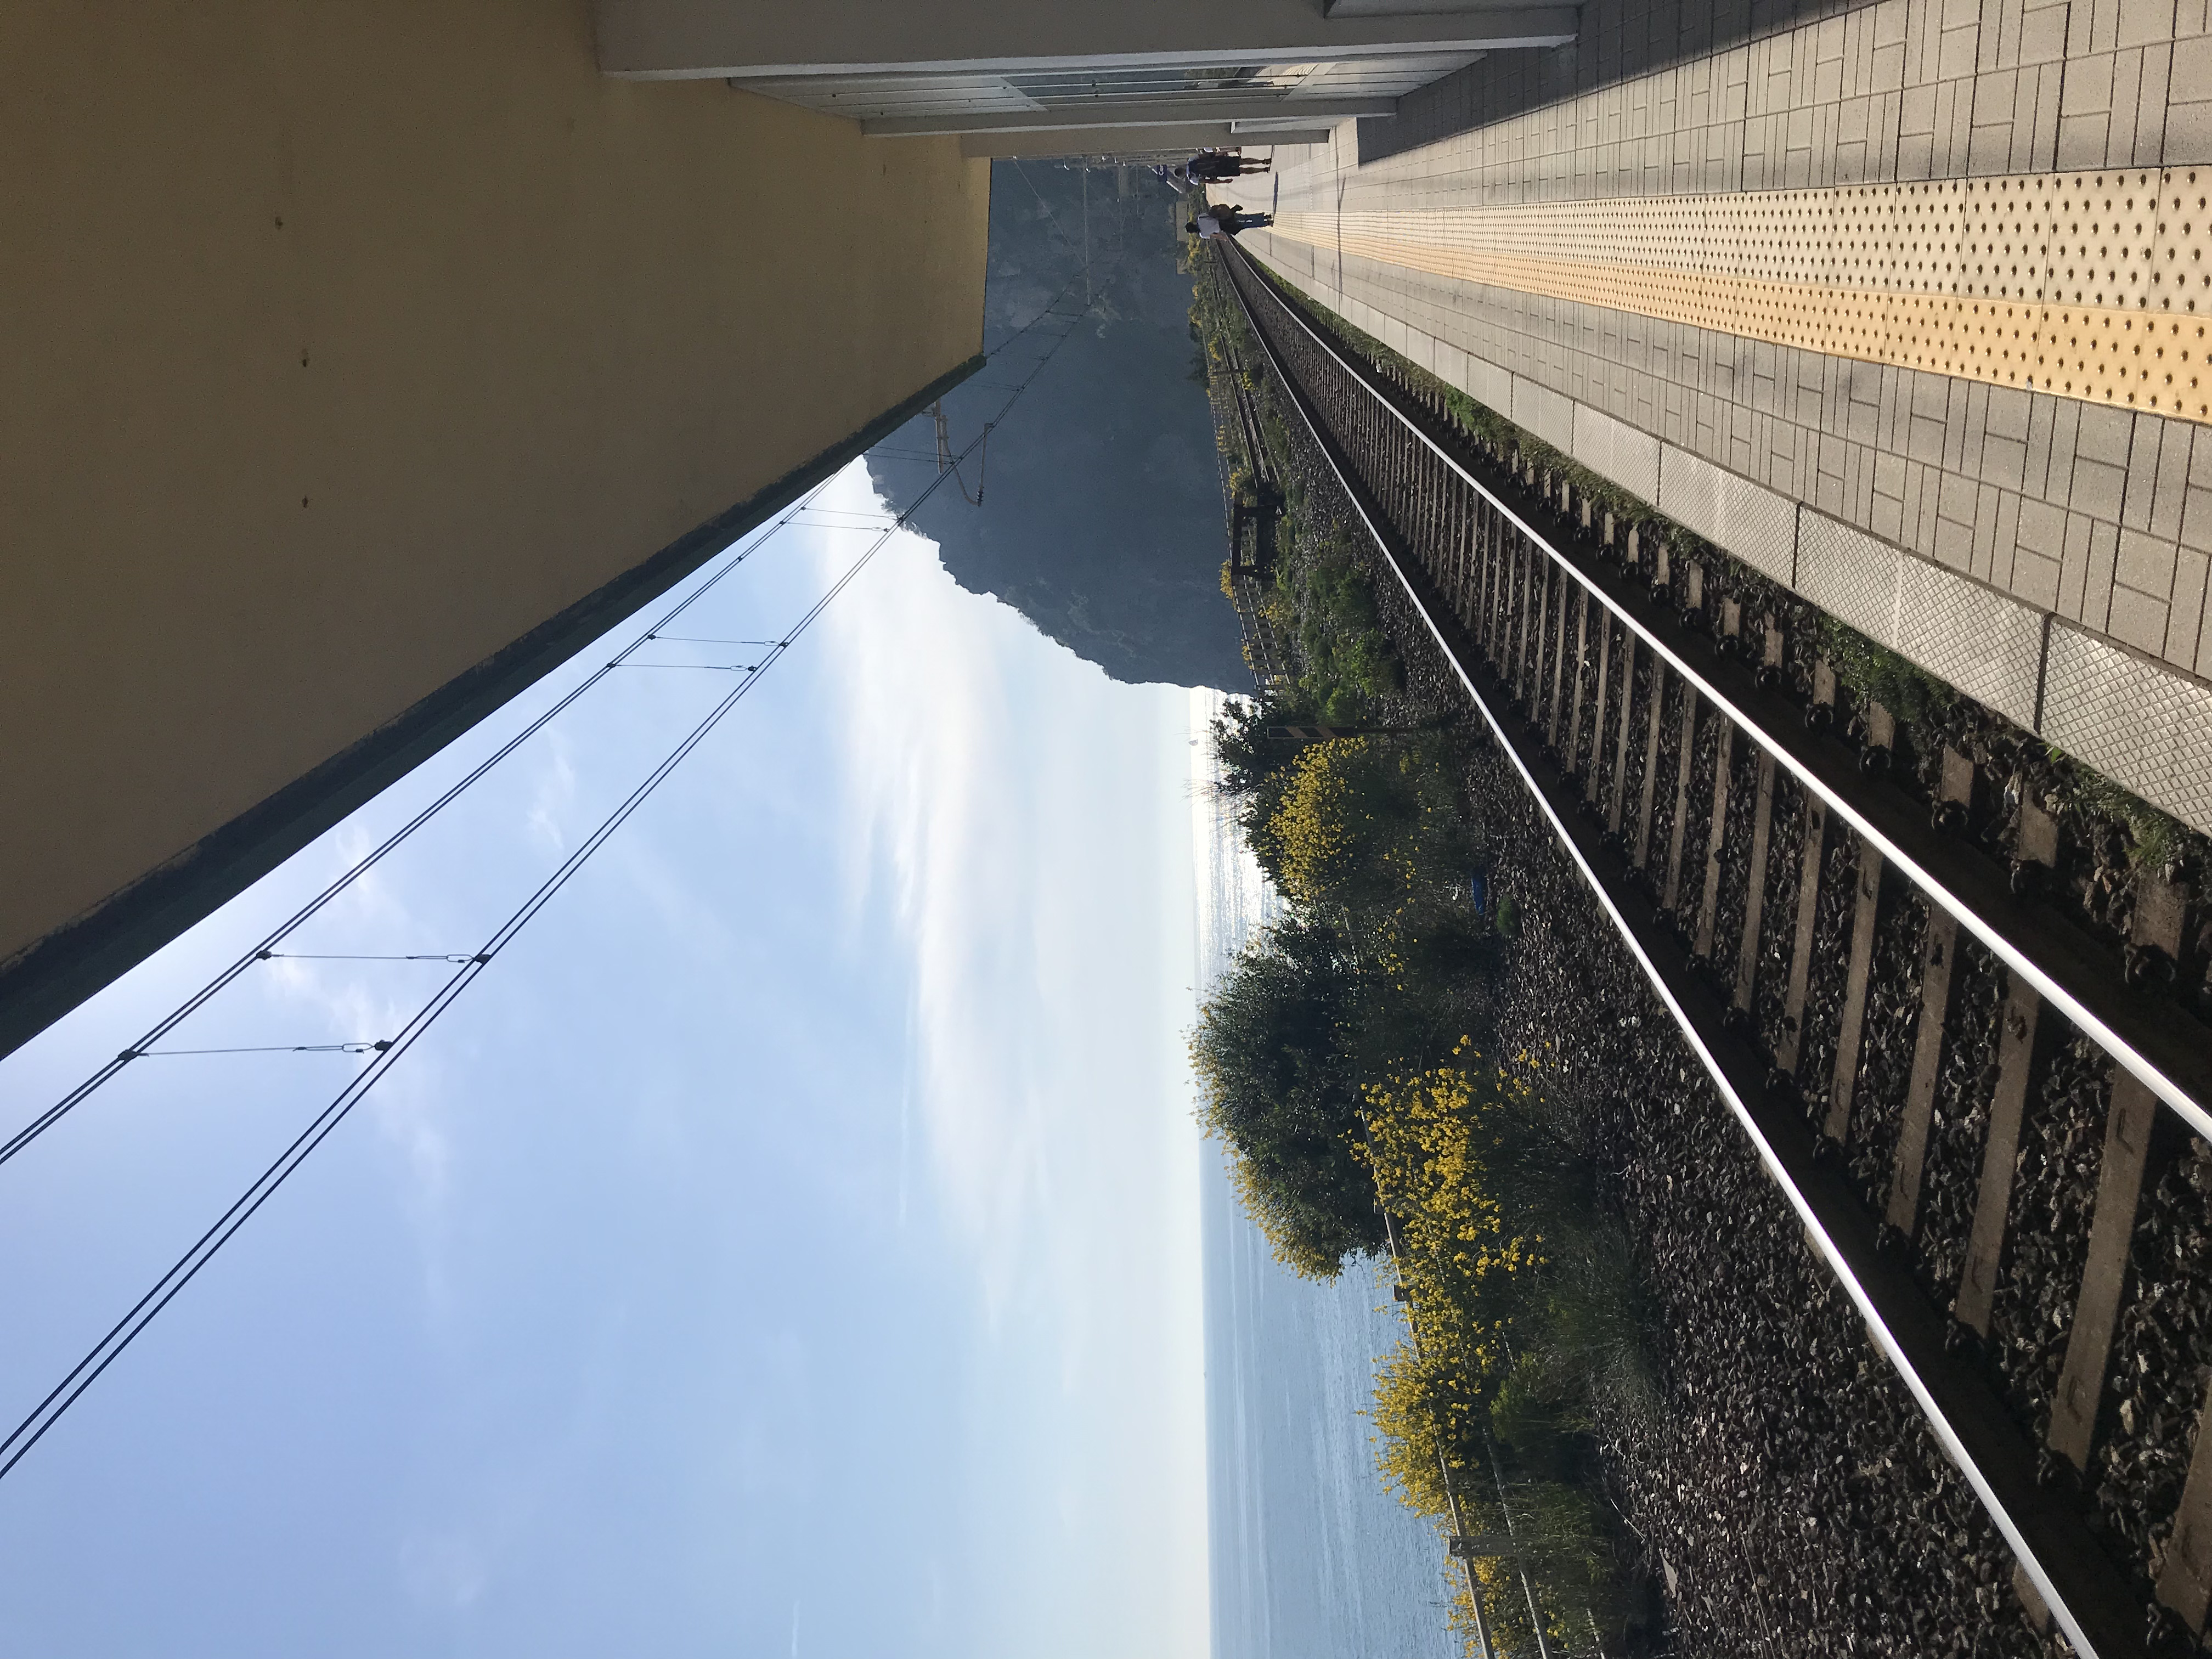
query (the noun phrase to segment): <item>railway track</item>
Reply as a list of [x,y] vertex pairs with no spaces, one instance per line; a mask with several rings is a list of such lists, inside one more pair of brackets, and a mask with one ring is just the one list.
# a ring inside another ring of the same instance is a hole
[[[1711,574],[1540,478],[1516,456],[1486,451],[1428,399],[1316,328],[1240,250],[1221,265],[1283,390],[1462,684],[1949,1455],[2014,1552],[2020,1599],[2085,1655],[2122,1659],[2202,1632],[2212,1592],[2212,1436],[2199,1434],[2207,1379],[2185,1376],[2191,1409],[2138,1422],[2139,1378],[2115,1379],[2116,1332],[2203,1302],[2212,1264],[2169,1218],[2205,1211],[2191,1143],[2212,1133],[2212,1039],[2181,1002],[2141,988],[2182,956],[2190,895],[2177,884],[2146,883],[2124,952],[2101,946],[2035,896],[2037,870],[2057,856],[2056,825],[2034,800],[2004,801],[2015,823],[2008,858],[1966,836],[2004,786],[1948,752],[1933,802],[1917,800],[1883,774],[1891,722],[1878,704],[1858,710],[1859,746],[1843,741],[1832,665],[1793,676],[1807,644],[1723,593]],[[2145,1539],[2091,1520],[2129,1504],[2163,1506]],[[2041,1346],[1993,1339],[2034,1325]]]
[[[1275,528],[1285,497],[1284,486],[1262,436],[1259,408],[1244,379],[1246,368],[1231,347],[1224,367],[1207,366],[1209,400],[1215,405],[1216,431],[1234,435],[1232,449],[1223,452],[1220,464],[1230,556],[1225,586],[1239,622],[1246,660],[1262,690],[1289,685],[1288,657],[1265,606]],[[1242,500],[1231,481],[1231,455],[1243,459],[1251,501]]]

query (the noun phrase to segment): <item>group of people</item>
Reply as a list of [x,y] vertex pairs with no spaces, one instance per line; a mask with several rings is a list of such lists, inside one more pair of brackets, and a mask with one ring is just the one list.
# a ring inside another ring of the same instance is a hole
[[1209,204],[1185,225],[1187,233],[1201,237],[1233,237],[1244,229],[1266,228],[1272,224],[1271,214],[1248,212],[1235,204]]
[[1233,180],[1246,174],[1268,171],[1272,166],[1271,160],[1244,158],[1240,149],[1202,148],[1187,161],[1176,166],[1156,165],[1151,169],[1156,177],[1177,190]]
[[[1152,171],[1163,181],[1177,189],[1202,188],[1208,184],[1229,182],[1244,175],[1271,170],[1272,160],[1244,158],[1240,149],[1201,149],[1179,167],[1156,166]],[[1267,227],[1272,223],[1271,214],[1247,212],[1237,205],[1206,204],[1185,227],[1188,233],[1201,237],[1233,237],[1244,229]]]

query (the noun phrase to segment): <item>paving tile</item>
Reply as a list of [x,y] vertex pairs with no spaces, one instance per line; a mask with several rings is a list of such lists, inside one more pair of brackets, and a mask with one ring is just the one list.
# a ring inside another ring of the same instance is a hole
[[2136,46],[2114,52],[2111,61],[2110,117],[2106,166],[2124,167],[2136,165],[2136,143],[2139,123],[2144,49]]
[[1974,72],[1979,41],[1979,23],[1977,18],[1954,27],[1947,25],[1942,32],[1937,58],[1936,73],[1941,80],[1963,79]]
[[2156,416],[2137,413],[2130,420],[2130,450],[2119,520],[2125,526],[2139,531],[2148,530],[2152,502],[2158,480],[2160,422]]
[[1985,428],[1984,412],[1989,388],[1984,382],[1948,379],[1945,385],[1948,396],[1944,462],[1947,470],[1963,473],[1970,471],[1981,449]]
[[2181,544],[2201,551],[2212,552],[2212,441],[2201,428],[2195,446],[2179,532]]
[[1992,582],[1999,580],[1995,573],[1998,509],[2002,493],[1993,487],[1984,483],[1976,491],[1972,545],[1967,568],[1970,574],[1980,580]]
[[2064,59],[2068,5],[2062,0],[2057,3],[2031,6],[2024,10],[2018,60],[2022,65],[2055,64]]
[[2195,672],[2201,677],[2212,680],[2212,594],[2208,594],[2203,620],[2199,628]]
[[2179,554],[2173,593],[2170,607],[2166,637],[2159,654],[2184,669],[2196,669],[2199,639],[2204,622],[2208,569],[2212,568],[2212,559],[2200,551],[2184,549]]
[[1936,507],[1932,547],[1924,542],[1917,544],[1942,563],[1966,573],[1972,568],[1979,491],[1974,482],[1953,472],[1938,473],[1935,494]]
[[2138,96],[2131,164],[2141,166],[2158,166],[2164,155],[2164,137],[2169,93],[2169,70],[2172,56],[2172,46],[2162,43],[2143,48],[2142,77]]
[[2011,575],[2008,586],[2019,598],[2047,609],[2057,609],[2067,515],[2048,503],[2027,501],[2020,505]]
[[1903,90],[1899,108],[1899,131],[1909,137],[1932,135],[1936,129],[1936,87],[1932,84],[1917,84]]
[[2011,171],[2014,164],[2015,103],[2021,79],[2017,70],[2009,69],[1979,75],[1972,82],[1973,112],[1966,171],[1974,174],[1996,174]]
[[2085,404],[2078,405],[2075,453],[2087,459],[2124,467],[2128,463],[2134,434],[2134,417],[2129,411]]
[[1888,451],[1876,451],[1873,472],[1871,510],[1867,522],[1875,532],[1893,541],[1903,541],[1905,532],[1904,511],[1907,477],[1906,464],[1902,458]]
[[2022,6],[2021,0],[1982,0],[1976,70],[1983,75],[2018,67]]
[[2136,465],[2152,471],[2156,476],[2146,525],[2150,533],[2166,539],[2178,538],[2185,511],[2195,433],[2203,429],[2179,421],[2155,419],[2155,445],[2145,443],[2145,434],[2139,429],[2136,441]]
[[2124,586],[2115,586],[2112,591],[2107,620],[2100,629],[2139,649],[2158,653],[2163,650],[2167,631],[2169,607],[2166,599],[2148,597]]
[[2199,100],[2212,98],[2212,33],[2200,33],[2176,40],[2171,63],[2171,84],[2180,90],[2185,99]]
[[2076,60],[2097,52],[2109,52],[2117,46],[2118,0],[2075,0],[2069,8],[2067,57]]
[[[2057,610],[2076,621],[2084,621],[2087,605],[2087,587],[2093,556],[2092,534],[2094,521],[2082,515],[2068,514],[2061,555],[2062,566]],[[2101,626],[2101,613],[2095,625]]]
[[2139,46],[2172,40],[2176,13],[2174,0],[2119,0],[2116,41],[2122,47]]
[[2122,529],[2114,574],[2117,583],[2142,594],[2166,602],[2172,592],[2179,550],[2175,544],[2134,530]]
[[1987,580],[2008,592],[2011,587],[2016,555],[2018,520],[2024,501],[2015,491],[1996,489],[1996,508]]
[[1907,410],[1902,427],[1902,441],[1896,445],[1912,459],[1927,465],[1941,465],[1943,459],[1948,400],[1947,385],[1941,377],[1908,371],[1911,375]]
[[2081,617],[2085,624],[2102,630],[2106,627],[2112,594],[2119,531],[2117,526],[2092,519],[2090,524]]
[[2110,165],[2106,139],[2112,126],[2113,58],[2110,52],[2093,57],[2071,58],[2066,63],[2061,100],[2056,163],[2059,170],[2092,169]]
[[2057,609],[2062,565],[2059,562],[2022,549],[2016,550],[2009,590],[2023,601],[2045,610]]

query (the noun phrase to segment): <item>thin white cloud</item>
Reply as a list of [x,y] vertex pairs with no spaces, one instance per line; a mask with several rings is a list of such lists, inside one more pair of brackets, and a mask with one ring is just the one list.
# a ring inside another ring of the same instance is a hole
[[[1198,1654],[1207,1642],[1197,1139],[1182,1073],[1192,943],[1185,696],[1171,689],[1123,687],[1041,636],[1018,613],[960,591],[925,540],[902,535],[825,617],[842,702],[840,768],[851,803],[850,882],[855,914],[887,903],[911,960],[915,1175],[971,1261],[987,1352],[976,1357],[976,1413],[1002,1524],[1021,1514],[1045,1522],[1008,1546],[1035,1557],[1003,1576],[1010,1631],[1061,1596],[1082,1610],[1052,1627],[1081,1629],[1097,1653]],[[858,470],[832,489],[863,500],[872,495]],[[825,574],[852,556],[834,544],[820,555]],[[1152,1587],[1133,1603],[1128,1582]]]

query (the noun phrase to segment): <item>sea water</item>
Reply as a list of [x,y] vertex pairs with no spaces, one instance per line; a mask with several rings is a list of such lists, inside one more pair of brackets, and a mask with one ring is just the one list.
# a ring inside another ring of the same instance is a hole
[[[1208,1144],[1203,1205],[1212,1650],[1216,1659],[1457,1659],[1462,1649],[1449,1630],[1443,1538],[1432,1524],[1402,1506],[1381,1481],[1368,1417],[1376,1360],[1401,1341],[1406,1327],[1384,1279],[1357,1261],[1329,1285],[1303,1280],[1273,1261],[1267,1242],[1240,1209],[1215,1148]],[[1238,836],[1233,807],[1212,796],[1200,722],[1194,720],[1200,742],[1194,806],[1200,901],[1200,974],[1207,984],[1279,910],[1279,903]]]

